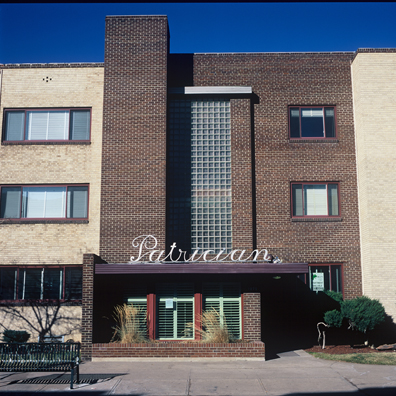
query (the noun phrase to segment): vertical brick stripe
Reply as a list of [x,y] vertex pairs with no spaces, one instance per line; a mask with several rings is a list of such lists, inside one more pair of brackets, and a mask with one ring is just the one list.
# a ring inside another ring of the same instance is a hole
[[231,99],[231,144],[232,166],[232,206],[233,248],[240,249],[252,250],[255,243],[253,229],[254,225],[253,221],[252,198],[253,191],[252,186],[252,155],[251,132],[250,99]]
[[100,256],[108,262],[127,262],[133,253],[131,243],[134,238],[143,234],[153,234],[159,239],[160,247],[164,249],[165,235],[166,191],[166,127],[167,81],[168,27],[166,16],[119,16],[106,18],[103,136]]
[[94,278],[94,273],[95,255],[93,254],[83,254],[83,287],[82,310],[82,336],[81,355],[83,360],[91,360],[92,351],[93,313],[93,300]]
[[243,293],[243,307],[244,313],[243,317],[244,325],[244,340],[259,341],[261,340],[261,301],[259,291],[254,293]]

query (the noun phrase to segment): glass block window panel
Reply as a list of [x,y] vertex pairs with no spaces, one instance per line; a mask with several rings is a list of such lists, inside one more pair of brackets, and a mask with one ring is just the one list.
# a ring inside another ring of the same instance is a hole
[[241,300],[240,283],[203,283],[203,310],[208,311],[214,309],[219,313],[221,324],[225,322],[229,331],[235,339],[240,339],[242,336],[241,321]]
[[232,247],[232,208],[231,185],[231,147],[230,104],[229,100],[175,100],[170,102],[170,115],[169,119],[170,139],[168,150],[170,162],[169,169],[170,186],[168,209],[168,238],[173,238],[171,242],[181,240],[188,248],[182,250],[193,251],[198,248],[213,250],[217,253],[221,250],[230,251]]
[[187,283],[171,283],[169,284],[161,284],[157,286],[157,334],[159,339],[194,339],[194,334],[193,328],[186,325],[194,323],[194,288],[193,284]]

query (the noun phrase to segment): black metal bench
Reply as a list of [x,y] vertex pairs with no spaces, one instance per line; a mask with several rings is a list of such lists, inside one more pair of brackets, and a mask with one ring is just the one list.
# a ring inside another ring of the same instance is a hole
[[70,389],[73,389],[74,377],[75,371],[77,375],[77,383],[79,383],[79,373],[80,343],[0,343],[0,371],[13,372],[39,372],[43,371],[54,372],[64,372],[71,371]]

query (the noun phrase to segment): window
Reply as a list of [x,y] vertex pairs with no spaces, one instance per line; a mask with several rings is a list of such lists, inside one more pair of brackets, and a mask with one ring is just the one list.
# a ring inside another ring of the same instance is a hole
[[338,183],[292,183],[291,187],[292,193],[292,216],[295,217],[335,217],[339,216],[340,211],[339,208],[339,192]]
[[289,107],[289,118],[290,138],[336,138],[335,117],[335,107],[322,107],[312,106],[310,107]]
[[217,253],[223,250],[228,251],[232,250],[232,195],[231,162],[231,113],[230,100],[201,98],[194,100],[171,100],[169,116],[169,143],[168,147],[169,159],[168,165],[169,185],[167,235],[170,242],[177,241],[182,250],[193,251],[200,248],[213,250]]
[[53,218],[59,219],[63,218],[74,219],[84,219],[88,217],[88,186],[74,185],[69,186],[5,186],[1,187],[1,202],[0,217],[10,219],[40,219],[44,218],[48,219]]
[[342,270],[342,264],[313,264],[309,266],[309,273],[300,275],[299,277],[303,282],[308,284],[311,290],[316,292],[325,291],[329,290],[343,293]]
[[239,283],[207,283],[203,285],[203,309],[206,311],[214,309],[219,313],[221,322],[225,321],[228,329],[234,338],[238,339],[242,339],[241,322],[241,296]]
[[9,267],[0,269],[0,300],[82,300],[82,267],[63,267],[25,268]]
[[147,289],[145,285],[131,285],[128,289],[124,291],[124,302],[131,305],[138,310],[135,318],[137,322],[138,329],[140,334],[146,336],[148,331],[147,324]]
[[17,268],[0,268],[0,300],[14,300],[17,298],[16,295],[17,285],[16,287],[17,277]]
[[90,138],[90,132],[91,114],[89,109],[78,109],[40,110],[5,110],[4,141],[88,141]]
[[194,323],[194,289],[193,284],[185,284],[180,283],[176,284],[162,284],[157,287],[157,335],[159,339],[190,339],[194,338],[194,330],[189,331],[186,325],[189,323]]

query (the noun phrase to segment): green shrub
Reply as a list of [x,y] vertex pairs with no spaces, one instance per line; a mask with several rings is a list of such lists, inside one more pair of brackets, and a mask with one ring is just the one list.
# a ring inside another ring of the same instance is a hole
[[5,330],[3,333],[3,341],[9,343],[23,343],[28,341],[30,337],[30,334],[25,331],[9,330]]
[[325,294],[333,299],[341,305],[343,301],[343,296],[341,292],[336,292],[329,290],[328,290],[324,292]]
[[349,328],[358,330],[363,333],[369,330],[373,330],[374,327],[385,320],[385,310],[381,303],[377,300],[363,296],[350,300],[346,300],[341,305],[341,315],[349,320]]
[[340,311],[336,310],[331,310],[333,311],[327,311],[324,316],[324,322],[330,326],[331,327],[341,327],[343,319],[343,317]]

